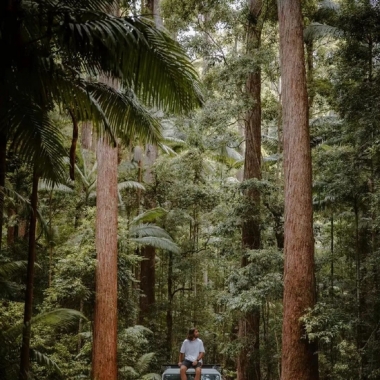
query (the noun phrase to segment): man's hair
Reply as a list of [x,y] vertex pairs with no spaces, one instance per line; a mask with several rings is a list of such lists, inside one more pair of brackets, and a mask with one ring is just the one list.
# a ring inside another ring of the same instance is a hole
[[190,328],[188,331],[187,339],[192,340],[194,339],[194,333],[196,329],[197,328]]

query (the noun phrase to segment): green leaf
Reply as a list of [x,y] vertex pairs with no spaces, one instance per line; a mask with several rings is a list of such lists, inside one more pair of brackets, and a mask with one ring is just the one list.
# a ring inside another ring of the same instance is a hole
[[125,182],[118,183],[118,188],[119,190],[126,189],[137,189],[144,190],[145,192],[145,188],[140,182],[132,181],[123,181]]
[[173,252],[174,253],[180,253],[181,251],[177,244],[170,240],[163,238],[161,238],[149,236],[149,237],[134,238],[130,238],[130,240],[144,246],[148,245],[161,249]]
[[31,348],[30,351],[30,359],[36,362],[40,365],[46,367],[51,370],[52,370],[61,377],[62,377],[62,373],[56,362],[51,359],[46,355],[35,349]]
[[170,235],[162,228],[156,225],[152,224],[138,224],[130,227],[130,231],[129,232],[131,236],[138,237],[150,236],[155,237],[159,237],[169,239],[171,239]]
[[152,209],[148,210],[134,218],[131,222],[131,225],[144,222],[153,222],[157,219],[167,214],[166,210],[160,207],[159,207]]

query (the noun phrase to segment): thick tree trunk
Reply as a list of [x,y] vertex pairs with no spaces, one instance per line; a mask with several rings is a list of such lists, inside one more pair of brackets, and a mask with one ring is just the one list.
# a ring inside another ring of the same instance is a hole
[[[96,149],[98,168],[97,180],[96,221],[95,242],[97,255],[96,278],[96,293],[94,317],[92,359],[92,380],[114,380],[118,379],[117,356],[117,341],[118,307],[117,302],[118,280],[117,262],[118,220],[118,148],[112,145],[107,136],[99,137]],[[101,79],[109,85],[115,88],[119,87],[118,81],[107,76]],[[109,12],[115,16],[119,15],[119,3],[115,1],[109,8]]]
[[31,202],[31,212],[29,230],[28,262],[27,269],[27,275],[25,295],[24,316],[24,325],[23,330],[20,363],[19,380],[27,380],[30,367],[30,346],[31,324],[33,302],[34,280],[34,273],[36,257],[36,236],[35,236],[37,221],[38,186],[39,178],[34,170],[33,176]]
[[285,237],[284,252],[285,256],[284,271],[284,308],[282,338],[282,380],[318,380],[318,358],[316,352],[316,345],[303,338],[304,332],[300,319],[308,307],[313,307],[316,299],[314,269],[314,246],[313,231],[311,159],[308,117],[308,97],[306,87],[301,4],[298,0],[278,0],[278,7],[280,38],[280,50],[283,106],[284,169],[285,185]]
[[[252,102],[252,108],[247,112],[245,122],[245,147],[244,180],[253,179],[251,178],[261,179],[261,72],[258,66],[254,72],[250,73],[247,79],[246,86],[246,91]],[[261,377],[259,349],[260,349],[260,310],[258,309],[249,312],[242,316],[239,322],[238,338],[243,344],[242,348],[237,359],[237,380],[259,380]],[[242,243],[243,249],[259,249],[261,244],[260,223],[260,194],[258,190],[251,189],[245,194],[255,209],[254,215],[249,215],[244,221],[242,228]],[[261,26],[258,22],[262,7],[261,0],[250,0],[250,14],[248,27],[247,44],[247,49],[248,53],[252,53],[260,47]],[[244,251],[241,263],[242,267],[248,265],[248,259]]]
[[260,338],[259,334],[260,330],[260,314],[259,309],[255,311],[247,314],[239,320],[238,333],[239,341],[244,345],[240,352],[237,362],[237,379],[246,380],[252,379],[253,380],[261,379],[260,366],[260,357],[259,353],[260,345]]
[[97,259],[96,274],[96,295],[93,337],[92,370],[92,378],[98,380],[117,380],[117,374],[117,226],[118,207],[117,200],[117,182],[118,150],[102,137],[98,142],[97,151],[98,168],[97,189],[96,244]]

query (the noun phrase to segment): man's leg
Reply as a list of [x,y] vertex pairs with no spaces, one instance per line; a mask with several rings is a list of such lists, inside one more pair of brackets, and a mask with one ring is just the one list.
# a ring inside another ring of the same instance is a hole
[[[195,376],[194,380],[200,380],[201,376],[201,366],[197,367],[195,369]],[[182,379],[180,380],[184,380],[186,379]]]
[[181,380],[187,380],[187,376],[186,374],[187,368],[186,366],[182,364],[180,368],[180,372]]

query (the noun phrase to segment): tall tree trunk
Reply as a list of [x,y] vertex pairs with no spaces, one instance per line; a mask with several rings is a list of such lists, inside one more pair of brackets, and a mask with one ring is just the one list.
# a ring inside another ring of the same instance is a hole
[[[15,240],[15,225],[8,225],[7,232],[7,243],[8,247],[13,245]],[[16,216],[16,211],[14,206],[13,205],[8,207],[8,218],[11,219],[11,218]],[[1,247],[0,249],[1,251]]]
[[242,342],[243,346],[239,353],[237,364],[237,380],[243,380],[250,379],[255,380],[261,378],[260,369],[260,360],[259,351],[260,345],[259,341],[260,311],[258,310],[253,311],[255,312],[247,313],[242,317],[240,318],[238,326],[238,339]]
[[307,76],[308,102],[309,111],[310,117],[312,117],[312,113],[315,95],[314,82],[314,46],[313,41],[311,38],[310,40],[306,42],[306,54],[307,70],[306,74]]
[[154,20],[156,26],[158,27],[162,27],[162,19],[160,13],[160,0],[146,0],[145,3],[145,8],[149,14]]
[[7,142],[6,135],[2,133],[0,135],[0,250],[1,252],[2,244],[2,232],[3,228],[4,200],[4,194],[3,190],[5,185],[6,169],[6,148]]
[[[155,289],[156,277],[155,273],[156,251],[155,247],[151,246],[143,246],[140,250],[140,254],[142,258],[140,265],[140,287],[141,295],[139,299],[139,324],[145,325],[150,323],[155,303]],[[152,172],[152,168],[157,158],[157,146],[149,144],[146,147],[144,165],[146,170],[144,176],[144,182],[149,185],[153,184],[154,180]],[[151,199],[147,202],[147,197],[144,197],[145,205],[149,204],[148,209],[156,206],[155,194],[153,194]],[[140,170],[140,176],[141,174],[141,168]]]
[[[140,289],[142,294],[139,304],[140,308],[139,319],[139,324],[149,324],[148,321],[150,321],[155,303],[155,272],[156,250],[154,246],[145,246],[141,248],[141,253],[142,259],[140,269]],[[147,144],[145,148],[145,158],[144,163],[145,169],[144,178],[144,182],[150,185],[154,183],[154,178],[152,172],[152,168],[158,156],[158,147],[155,145]],[[145,0],[145,6],[147,11],[154,19],[156,26],[162,26],[162,20],[159,11],[159,0]],[[156,206],[155,194],[150,201],[151,206],[154,207]]]
[[34,273],[36,257],[36,236],[35,236],[37,220],[38,187],[39,177],[34,169],[33,175],[31,201],[31,212],[29,230],[28,260],[27,271],[27,275],[25,295],[24,316],[24,321],[20,362],[19,380],[27,380],[30,367],[30,346],[31,324],[33,300],[34,282]]
[[96,272],[96,295],[93,337],[92,370],[92,378],[98,380],[117,380],[117,374],[117,226],[118,207],[117,200],[117,182],[118,150],[114,147],[104,138],[100,138],[97,147],[98,172],[97,189],[96,242],[97,261]]
[[167,289],[168,305],[166,313],[166,325],[167,331],[166,338],[166,342],[167,360],[171,361],[172,347],[173,323],[173,309],[172,311],[173,305],[173,253],[169,252],[168,270],[167,285]]
[[81,134],[81,147],[85,149],[91,150],[93,146],[93,139],[92,122],[90,121],[85,121],[82,123]]
[[[261,180],[261,71],[259,67],[256,67],[254,72],[249,73],[246,84],[246,91],[252,103],[251,109],[247,112],[245,120],[245,146],[244,180],[255,178]],[[244,343],[237,359],[237,380],[259,380],[261,376],[259,351],[260,347],[260,310],[256,309],[249,312],[242,316],[239,321],[238,339]],[[248,261],[245,250],[248,249],[259,249],[261,244],[260,223],[260,194],[258,190],[254,189],[247,190],[246,196],[255,209],[255,214],[245,218],[242,228],[242,245],[244,250],[241,265],[243,267],[248,265]],[[262,6],[261,0],[249,0],[250,12],[248,24],[247,39],[247,52],[251,54],[260,47],[261,31],[261,25],[258,21],[261,12]]]
[[[117,365],[117,321],[118,311],[117,298],[118,284],[117,257],[118,251],[117,247],[118,211],[118,147],[112,145],[107,136],[98,139],[97,148],[97,168],[98,172],[97,179],[96,220],[95,242],[97,255],[96,278],[96,294],[94,316],[92,357],[92,380],[116,380],[118,376]],[[118,16],[120,12],[118,2],[114,1],[109,7],[109,13]],[[109,77],[105,77],[101,80],[117,89],[119,85],[118,81]]]
[[302,15],[300,0],[278,0],[278,8],[280,39],[280,50],[283,108],[283,121],[285,200],[284,286],[282,344],[282,365],[281,380],[318,380],[318,358],[316,353],[317,345],[303,338],[304,332],[300,319],[308,308],[314,306],[316,300],[314,266],[313,214],[312,209],[312,180],[310,143],[308,119],[308,100],[304,56]]
[[141,248],[141,252],[142,260],[140,264],[140,288],[142,295],[139,299],[140,312],[139,315],[139,323],[144,325],[145,324],[149,324],[150,317],[152,313],[155,302],[155,285],[156,281],[155,268],[155,260],[156,254],[155,247],[151,246],[145,246]]

